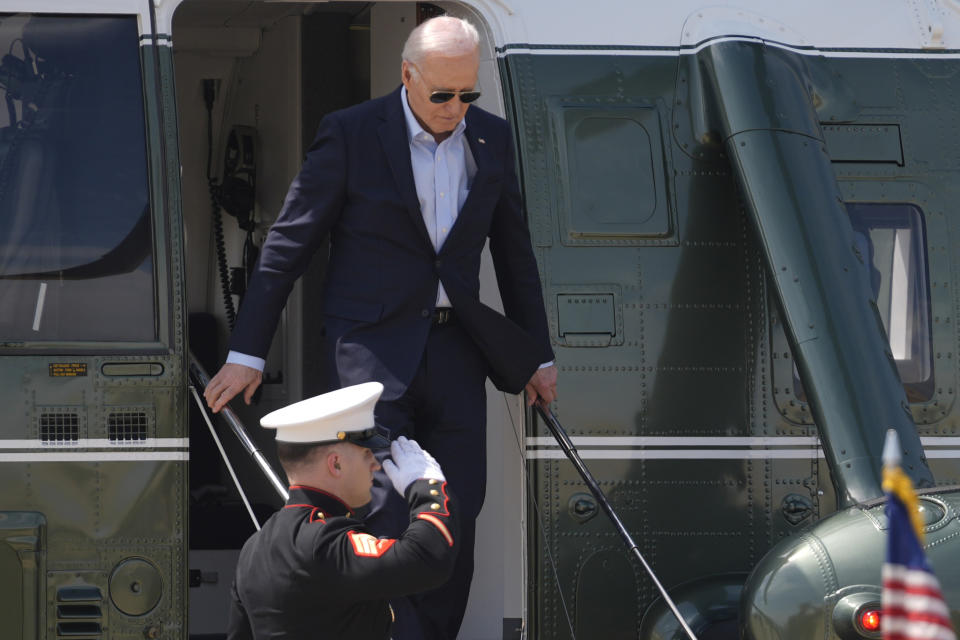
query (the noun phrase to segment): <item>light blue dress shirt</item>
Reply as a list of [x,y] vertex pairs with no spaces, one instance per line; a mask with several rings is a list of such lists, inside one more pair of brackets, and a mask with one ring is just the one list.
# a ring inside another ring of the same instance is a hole
[[[466,126],[465,119],[459,122],[450,136],[438,144],[433,135],[423,129],[415,117],[408,104],[406,86],[401,88],[401,99],[406,121],[414,181],[423,219],[435,251],[439,252],[454,223],[469,193],[477,168],[464,133]],[[441,282],[438,288],[436,307],[452,307]]]

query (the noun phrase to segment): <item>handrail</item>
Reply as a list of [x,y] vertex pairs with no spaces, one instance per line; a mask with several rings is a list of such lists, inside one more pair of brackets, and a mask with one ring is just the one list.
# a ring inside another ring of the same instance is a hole
[[[284,501],[289,497],[286,487],[247,432],[246,428],[229,406],[225,406],[219,413],[227,423],[243,447],[253,459]],[[191,352],[189,370],[191,379],[201,392],[206,388],[210,381],[210,377]],[[201,407],[201,411],[207,412],[207,407]]]
[[698,640],[696,636],[651,567],[640,552],[639,546],[632,538],[624,524],[615,511],[586,465],[582,460],[571,439],[550,408],[539,403],[534,403],[534,408],[546,425],[566,456],[583,479],[590,491],[596,498],[630,552],[640,562],[659,591],[663,599],[690,640]]

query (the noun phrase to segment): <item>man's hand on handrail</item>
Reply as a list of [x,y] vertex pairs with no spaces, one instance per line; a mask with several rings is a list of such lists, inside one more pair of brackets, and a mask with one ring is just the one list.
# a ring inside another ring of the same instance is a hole
[[555,364],[543,367],[537,370],[527,384],[525,389],[527,396],[527,405],[530,406],[539,401],[543,403],[543,406],[547,406],[557,398],[557,367]]
[[204,397],[208,405],[214,413],[218,413],[229,401],[242,392],[245,403],[249,405],[256,390],[262,382],[262,372],[250,367],[233,363],[226,363],[211,380],[204,391]]

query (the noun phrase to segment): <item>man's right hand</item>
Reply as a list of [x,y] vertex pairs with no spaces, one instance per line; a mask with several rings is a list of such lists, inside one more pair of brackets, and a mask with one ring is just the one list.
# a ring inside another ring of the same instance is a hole
[[238,364],[226,363],[210,381],[204,392],[204,397],[208,405],[214,413],[218,413],[230,400],[240,393],[244,393],[244,401],[248,406],[251,402],[252,397],[262,380],[262,372],[256,369]]
[[445,478],[440,466],[432,456],[420,447],[416,441],[401,436],[391,443],[391,459],[384,460],[382,468],[400,495],[404,498],[406,489],[415,481],[422,478],[433,479],[443,482]]

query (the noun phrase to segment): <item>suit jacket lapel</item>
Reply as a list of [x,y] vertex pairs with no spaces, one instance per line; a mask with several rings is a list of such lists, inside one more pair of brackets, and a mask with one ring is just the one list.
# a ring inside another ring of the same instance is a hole
[[400,194],[412,222],[419,231],[422,238],[432,252],[433,246],[424,223],[414,182],[407,129],[401,101],[399,89],[390,95],[386,103],[384,119],[378,130],[383,149]]
[[479,179],[485,179],[491,168],[491,150],[482,130],[479,130],[477,122],[470,118],[470,110],[468,110],[466,119],[466,127],[464,133],[467,139],[469,147],[477,166],[477,173],[474,178],[474,184]]
[[467,125],[464,133],[477,168],[469,193],[447,238],[447,242],[457,234],[459,228],[463,226],[460,222],[464,217],[469,216],[473,205],[483,192],[492,169],[493,163],[491,145],[485,138],[482,130],[478,130],[476,123],[471,121],[470,114],[472,107],[466,115]]

